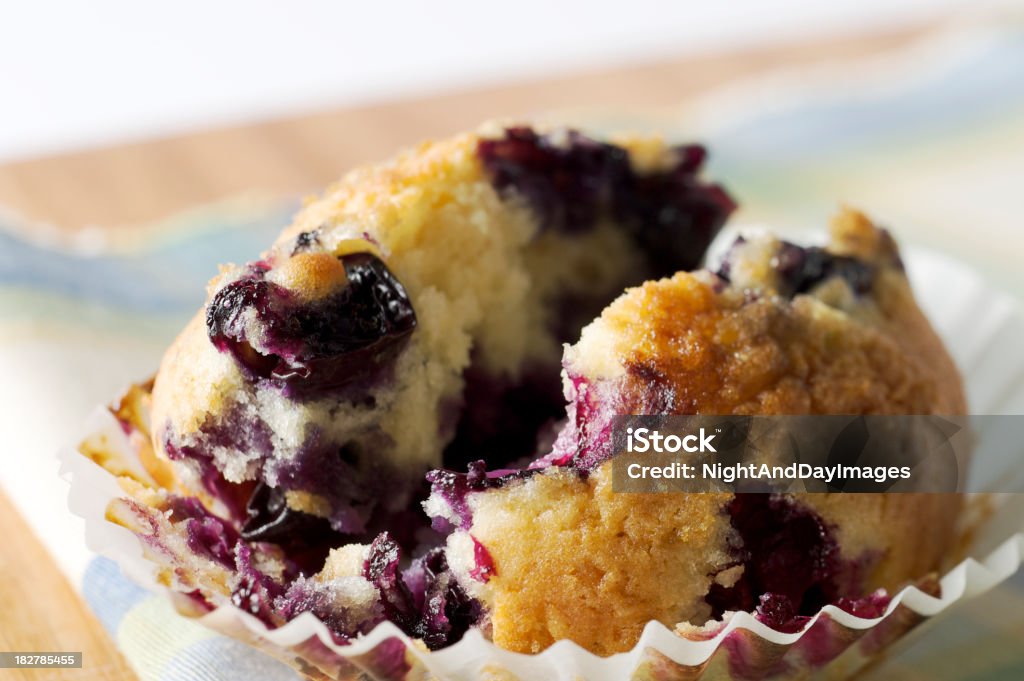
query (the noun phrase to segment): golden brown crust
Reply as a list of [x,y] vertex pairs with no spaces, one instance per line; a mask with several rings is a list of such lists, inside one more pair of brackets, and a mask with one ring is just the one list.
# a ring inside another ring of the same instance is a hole
[[[748,292],[715,292],[715,282],[705,273],[681,273],[668,280],[647,283],[616,300],[587,331],[579,345],[570,352],[570,363],[578,362],[583,376],[622,380],[622,393],[634,396],[636,407],[665,404],[654,413],[755,414],[963,414],[967,408],[958,371],[914,300],[905,276],[895,265],[881,264],[871,298],[853,302],[850,310],[837,309],[815,295],[799,295],[789,304],[769,288],[758,292],[755,300],[747,301]],[[887,238],[858,215],[844,214],[835,224],[833,251],[877,258]]]
[[347,285],[347,275],[343,264],[334,253],[297,253],[280,264],[276,269],[272,270],[270,278],[273,282],[299,295],[301,299],[311,301],[325,298],[329,295],[342,289]]

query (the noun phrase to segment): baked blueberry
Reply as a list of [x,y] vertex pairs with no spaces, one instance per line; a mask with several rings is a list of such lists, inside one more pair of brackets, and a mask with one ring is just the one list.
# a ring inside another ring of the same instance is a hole
[[207,331],[211,341],[219,350],[228,352],[255,377],[281,383],[294,395],[339,388],[380,370],[397,352],[415,328],[416,318],[405,290],[378,257],[367,253],[356,253],[339,257],[345,275],[336,290],[314,300],[304,300],[301,295],[265,278],[268,270],[252,267],[252,274],[227,284],[216,293],[206,309]]

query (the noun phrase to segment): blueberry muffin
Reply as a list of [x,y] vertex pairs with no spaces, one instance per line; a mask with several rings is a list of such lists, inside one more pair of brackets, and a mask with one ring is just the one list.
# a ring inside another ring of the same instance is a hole
[[752,611],[777,630],[793,630],[825,604],[838,602],[861,613],[885,604],[872,594],[879,588],[893,590],[935,569],[950,543],[960,499],[946,494],[626,494],[611,492],[612,417],[625,414],[964,414],[966,406],[958,372],[914,300],[892,239],[857,212],[845,211],[834,221],[829,246],[805,248],[768,236],[738,240],[715,270],[682,273],[632,289],[612,303],[566,352],[563,365],[569,416],[550,453],[525,472],[504,475],[435,473],[429,511],[457,529],[447,539],[448,563],[462,586],[484,605],[484,619],[496,644],[531,653],[567,637],[602,655],[630,649],[651,618],[682,631],[730,611]]
[[856,212],[841,213],[827,248],[804,248],[765,235],[738,241],[719,265],[691,273],[735,205],[721,188],[700,178],[704,149],[637,137],[601,141],[572,130],[492,127],[414,149],[387,164],[354,171],[304,208],[259,261],[224,268],[209,286],[208,302],[169,349],[152,384],[136,387],[114,410],[138,451],[144,471],[104,464],[120,477],[127,495],[111,504],[107,516],[138,533],[162,580],[182,595],[181,607],[197,614],[230,602],[274,627],[312,611],[342,644],[388,620],[430,649],[448,646],[474,626],[507,650],[534,652],[566,637],[603,656],[633,647],[647,621],[659,620],[683,634],[736,610],[754,611],[771,626],[790,631],[828,602],[865,615],[885,606],[884,593],[934,569],[947,546],[959,501],[938,495],[843,495],[621,494],[610,490],[610,420],[617,414],[962,414],[965,408],[957,371],[914,302],[892,239]]

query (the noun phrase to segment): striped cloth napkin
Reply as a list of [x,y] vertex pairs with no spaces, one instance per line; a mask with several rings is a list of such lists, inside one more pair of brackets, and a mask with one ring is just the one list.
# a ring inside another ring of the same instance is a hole
[[[654,122],[610,114],[589,122],[600,127],[637,129],[654,125],[681,139],[704,139],[712,150],[712,175],[725,181],[744,206],[737,220],[765,222],[782,231],[820,228],[839,201],[866,207],[905,242],[951,253],[987,274],[993,285],[1024,298],[1024,279],[1018,262],[1024,250],[1020,197],[1024,166],[1024,29],[1010,20],[997,27],[970,27],[937,35],[891,59],[832,64],[743,83]],[[286,223],[296,204],[239,202],[206,209],[186,217],[126,233],[96,230],[71,240],[53,230],[0,215],[0,356],[5,358],[4,382],[0,383],[0,430],[7,440],[0,452],[0,484],[82,593],[143,680],[222,681],[296,679],[291,669],[175,615],[167,602],[129,583],[109,560],[91,556],[83,544],[81,522],[64,512],[66,487],[57,477],[54,451],[74,440],[86,415],[128,383],[151,374],[164,347],[202,301],[204,284],[219,262],[251,260]],[[1019,576],[984,596],[960,606],[960,616],[928,623],[871,675],[880,679],[1024,679],[1024,577]]]

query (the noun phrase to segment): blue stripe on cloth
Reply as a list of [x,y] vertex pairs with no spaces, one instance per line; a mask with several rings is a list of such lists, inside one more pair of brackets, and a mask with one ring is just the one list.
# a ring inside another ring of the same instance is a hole
[[82,590],[85,600],[108,632],[115,635],[122,619],[135,605],[152,596],[149,592],[134,584],[124,576],[116,563],[107,558],[97,557],[92,560],[85,571]]
[[765,162],[762,172],[777,172],[781,163],[817,163],[837,156],[842,159],[861,158],[871,150],[892,154],[894,144],[906,147],[916,140],[966,134],[997,119],[1006,120],[1024,110],[1024,88],[1019,87],[1021,70],[1024,66],[1024,32],[1011,30],[999,34],[988,43],[946,64],[936,73],[917,74],[915,82],[905,82],[897,89],[850,91],[848,86],[820,87],[813,100],[795,97],[789,105],[776,111],[743,118],[712,134],[707,141],[713,152],[712,161],[724,169]]
[[253,679],[264,681],[296,681],[300,678],[294,670],[284,664],[265,655],[255,654],[251,647],[239,641],[222,636],[203,640],[182,649],[165,665],[159,677],[159,681],[239,681]]
[[123,312],[165,315],[190,314],[203,298],[206,283],[222,262],[242,262],[255,258],[289,221],[295,206],[291,201],[283,201],[258,218],[217,215],[218,222],[204,223],[206,229],[191,229],[173,239],[165,234],[157,235],[128,252],[80,253],[60,249],[24,236],[7,224],[0,230],[0,288],[23,289],[47,292],[71,300],[105,305]]

